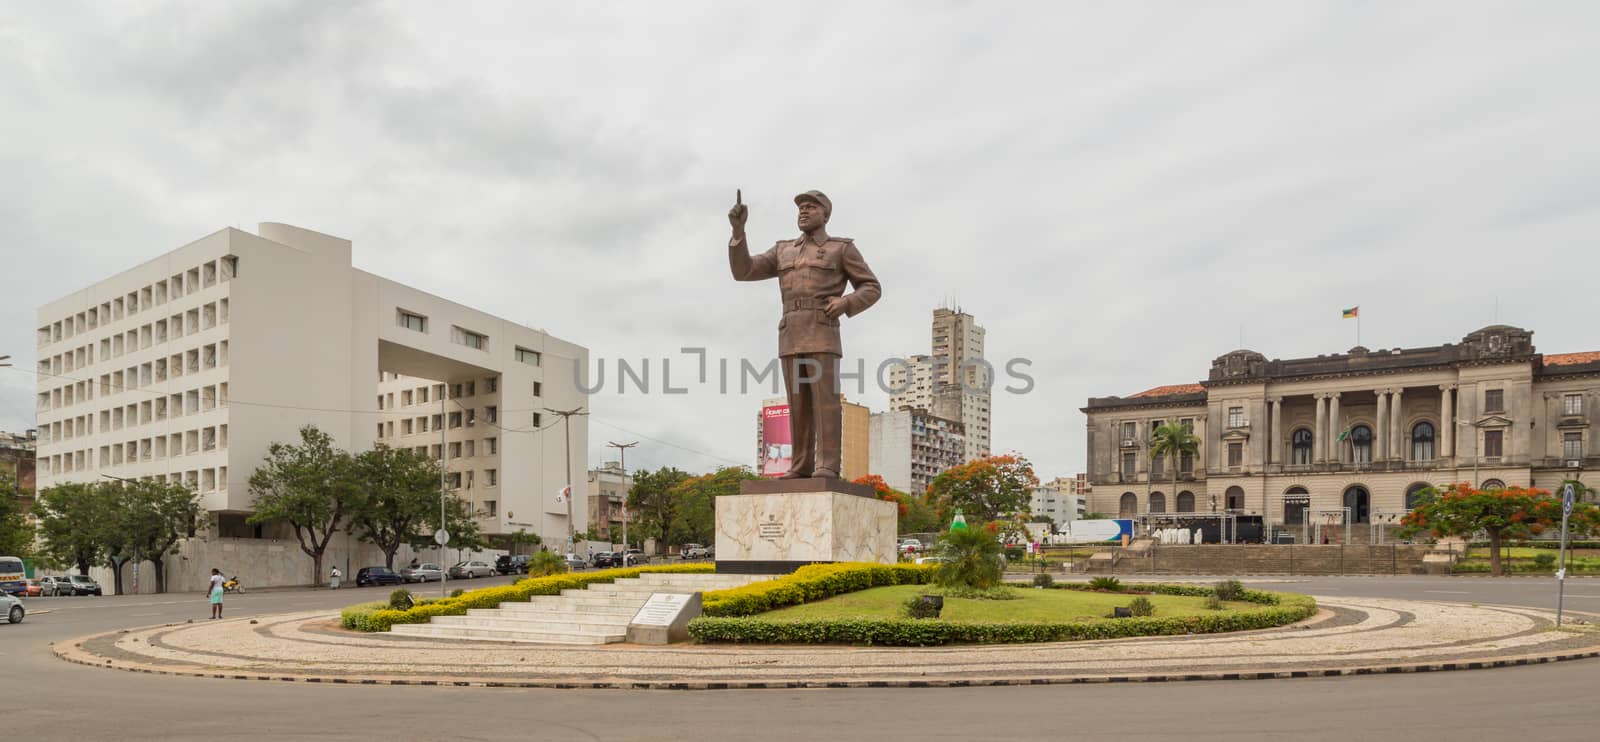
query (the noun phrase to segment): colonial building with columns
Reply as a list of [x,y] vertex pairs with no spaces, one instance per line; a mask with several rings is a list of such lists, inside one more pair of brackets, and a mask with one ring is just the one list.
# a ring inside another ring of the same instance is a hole
[[[1158,387],[1126,397],[1091,398],[1086,407],[1090,511],[1123,517],[1172,512],[1223,512],[1262,517],[1267,529],[1297,529],[1306,522],[1359,524],[1396,521],[1425,486],[1474,481],[1483,486],[1533,486],[1550,489],[1567,479],[1600,480],[1600,352],[1547,355],[1536,352],[1530,331],[1497,324],[1469,334],[1459,344],[1384,350],[1354,347],[1348,353],[1279,360],[1241,349],[1214,359],[1208,378],[1200,383]],[[1173,420],[1190,424],[1201,441],[1197,455],[1169,463],[1149,451],[1154,428]]]

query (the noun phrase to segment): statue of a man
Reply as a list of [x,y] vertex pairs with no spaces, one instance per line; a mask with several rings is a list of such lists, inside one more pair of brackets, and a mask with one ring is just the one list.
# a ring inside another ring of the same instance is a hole
[[[838,363],[841,356],[840,316],[853,316],[872,306],[880,298],[881,286],[851,239],[831,236],[824,229],[831,215],[831,201],[823,193],[813,190],[797,195],[799,239],[779,240],[771,249],[751,257],[745,233],[748,209],[742,202],[742,191],[736,193],[736,205],[728,212],[733,234],[728,244],[730,268],[735,280],[754,281],[778,277],[783,315],[779,323],[779,356],[788,399],[793,456],[790,470],[782,478],[839,477],[841,464],[842,408],[838,385]],[[845,295],[846,283],[854,290]]]

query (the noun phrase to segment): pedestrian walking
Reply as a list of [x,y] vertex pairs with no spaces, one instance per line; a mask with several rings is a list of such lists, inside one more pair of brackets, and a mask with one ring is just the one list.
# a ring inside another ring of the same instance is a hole
[[225,579],[217,568],[213,568],[210,577],[209,599],[211,607],[211,619],[218,619],[222,618],[224,586]]
[[331,589],[339,589],[342,575],[337,566],[334,566],[331,571],[329,580]]

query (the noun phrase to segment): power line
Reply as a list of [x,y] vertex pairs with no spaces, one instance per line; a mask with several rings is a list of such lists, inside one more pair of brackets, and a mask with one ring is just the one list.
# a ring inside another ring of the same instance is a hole
[[[312,412],[403,416],[397,412],[386,410],[332,408],[245,401],[232,398],[224,400],[211,393],[202,391],[201,398],[221,406],[239,406]],[[615,430],[652,441],[671,448],[737,466],[744,466],[742,462],[716,454],[686,446],[619,426],[590,415],[590,419]],[[98,380],[19,368],[9,368],[14,372],[31,374],[35,376],[61,379],[66,381],[102,384]],[[547,431],[563,418],[558,418],[548,423],[532,429],[508,428],[493,422],[484,421],[485,424],[503,432],[521,434],[537,434]],[[137,387],[108,383],[101,385],[119,390],[143,393],[155,398],[166,399],[170,393]],[[468,410],[457,399],[451,398],[463,410]],[[522,411],[541,411],[530,408]],[[448,422],[441,419],[442,426]]]

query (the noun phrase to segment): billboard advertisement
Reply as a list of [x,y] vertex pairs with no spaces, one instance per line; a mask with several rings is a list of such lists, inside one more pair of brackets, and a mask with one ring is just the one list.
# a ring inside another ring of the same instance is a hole
[[789,471],[792,459],[792,440],[790,436],[789,408],[787,404],[764,406],[762,412],[762,445],[760,474],[764,477],[775,478],[781,476]]
[[1063,525],[1057,532],[1056,544],[1121,543],[1125,537],[1131,539],[1133,532],[1133,519],[1101,519],[1099,520],[1076,520]]

